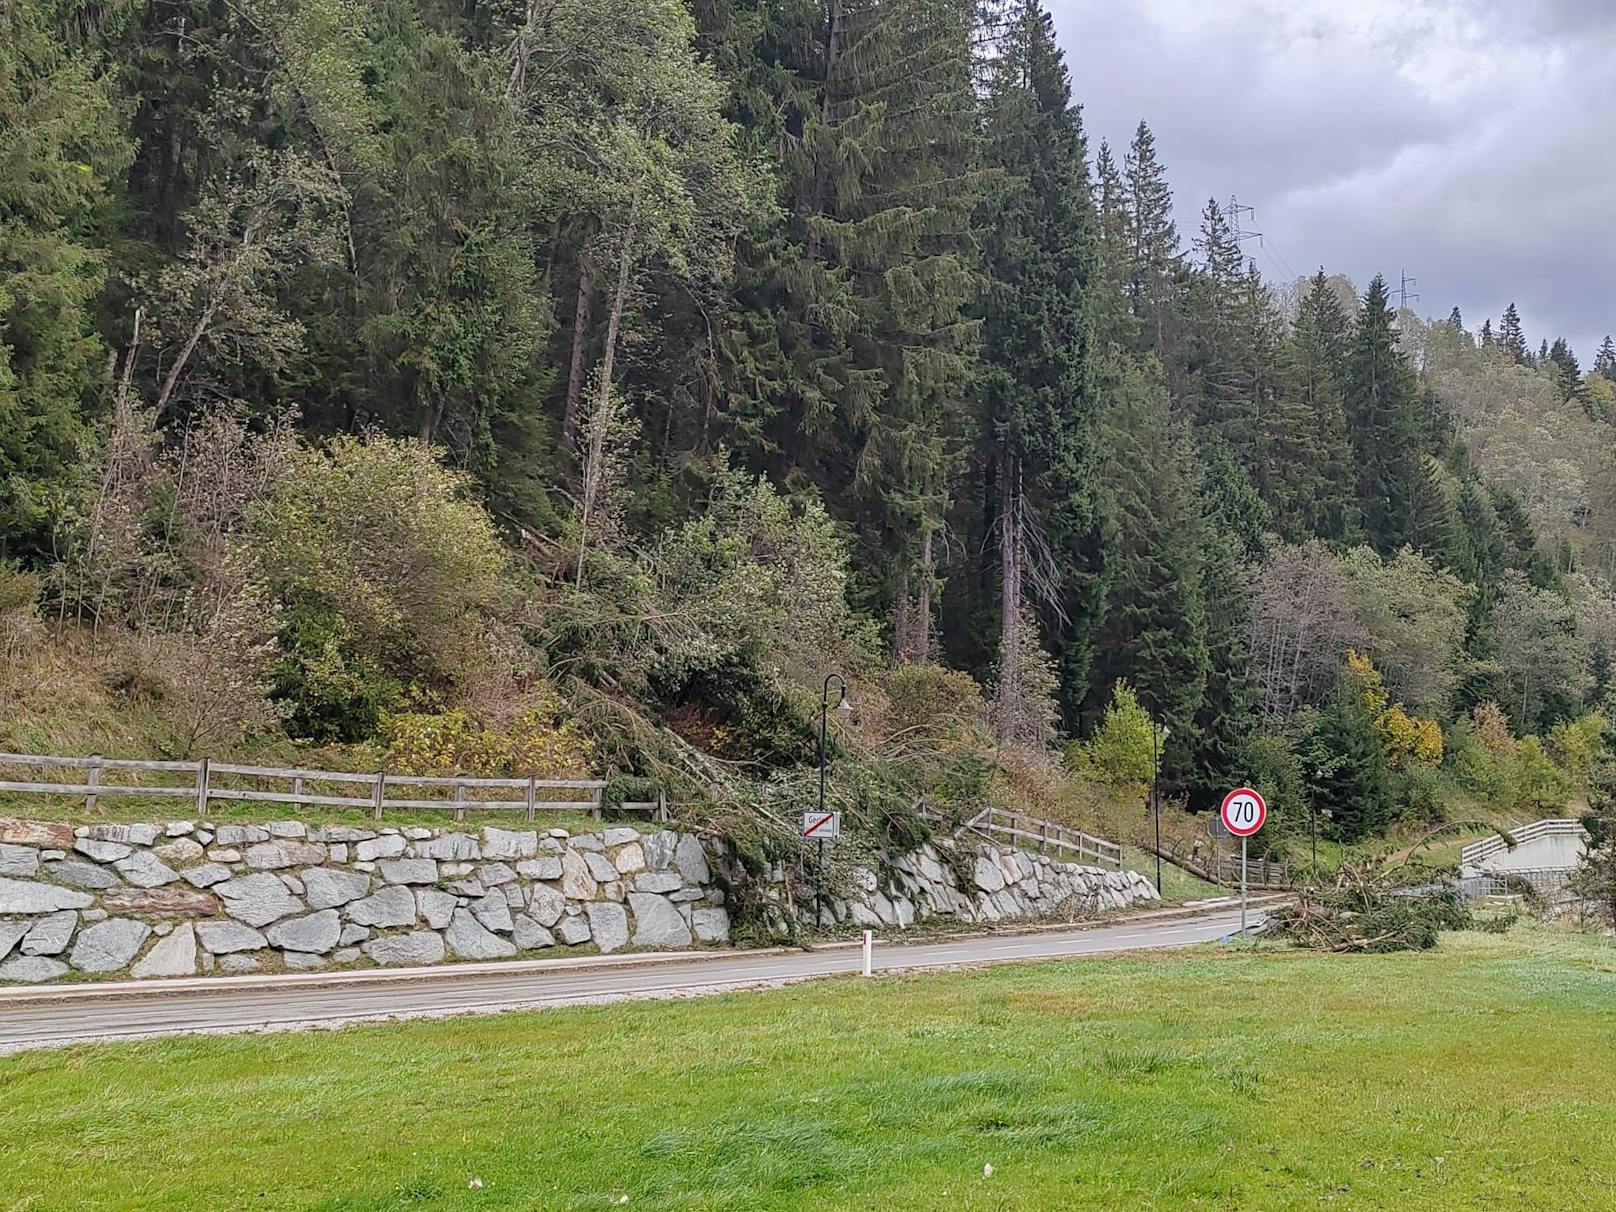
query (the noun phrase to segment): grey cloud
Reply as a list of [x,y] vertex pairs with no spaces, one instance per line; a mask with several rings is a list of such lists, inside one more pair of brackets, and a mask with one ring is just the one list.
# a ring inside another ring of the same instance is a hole
[[1401,268],[1418,277],[1422,312],[1444,314],[1457,303],[1473,327],[1516,300],[1533,340],[1564,333],[1585,362],[1616,318],[1610,283],[1616,280],[1616,175],[1605,166],[1616,139],[1616,108],[1608,100],[1609,81],[1616,77],[1616,4],[1552,0],[1483,8],[1448,3],[1335,5],[1327,0],[1223,0],[1207,14],[1188,0],[1053,0],[1053,10],[1092,142],[1107,137],[1119,155],[1141,116],[1150,122],[1170,177],[1187,245],[1208,195],[1253,204],[1270,247],[1248,246],[1270,278],[1323,265],[1363,284],[1377,271],[1394,280]]

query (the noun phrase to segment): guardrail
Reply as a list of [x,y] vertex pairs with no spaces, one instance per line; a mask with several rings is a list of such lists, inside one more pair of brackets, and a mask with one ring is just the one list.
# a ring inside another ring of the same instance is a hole
[[[974,831],[991,840],[1007,839],[1017,847],[1028,848],[1029,843],[1041,853],[1053,852],[1074,855],[1078,861],[1087,861],[1122,869],[1122,847],[1107,840],[1061,824],[989,805],[959,824],[954,833]],[[922,810],[922,816],[933,824],[946,824],[948,820],[934,810]]]
[[[250,765],[211,760],[165,761],[0,753],[0,766],[83,771],[81,781],[0,780],[0,793],[82,797],[91,811],[102,797],[168,798],[189,801],[198,816],[207,817],[212,802],[251,802],[368,809],[376,820],[392,809],[448,809],[458,822],[470,811],[520,811],[525,819],[532,822],[541,811],[586,811],[600,818],[605,781],[526,778],[480,778],[465,776],[419,776],[378,771],[364,773]],[[160,784],[108,781],[106,775],[119,772],[190,775],[189,783]],[[651,813],[659,821],[668,817],[665,799],[613,804],[616,811]],[[390,797],[392,789],[421,789],[415,796]],[[547,799],[554,791],[588,798]],[[285,789],[265,789],[263,783],[286,783]],[[497,793],[492,797],[467,796],[485,790]]]
[[1461,869],[1475,867],[1497,855],[1543,837],[1559,834],[1575,834],[1582,838],[1587,834],[1578,820],[1566,818],[1547,818],[1535,822],[1509,827],[1501,833],[1466,845],[1462,848],[1460,858]]

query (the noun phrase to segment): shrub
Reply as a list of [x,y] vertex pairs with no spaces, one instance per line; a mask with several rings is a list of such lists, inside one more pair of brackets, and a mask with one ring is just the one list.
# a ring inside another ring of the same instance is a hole
[[322,743],[365,741],[375,736],[383,714],[398,707],[406,695],[405,683],[384,670],[378,660],[363,649],[347,621],[323,603],[305,602],[291,611],[279,637],[281,652],[272,669],[272,697],[284,707],[286,731],[294,738]]
[[271,584],[288,603],[317,606],[336,620],[348,652],[395,671],[449,677],[470,654],[467,640],[477,633],[464,625],[467,613],[493,606],[500,590],[505,554],[486,510],[468,496],[469,480],[444,466],[439,455],[416,441],[337,438],[324,450],[301,451],[269,498],[253,507],[252,520],[262,562]]
[[915,736],[938,741],[968,741],[979,730],[986,709],[981,689],[969,673],[932,665],[911,665],[899,666],[886,674],[882,684],[888,700],[883,722],[888,737]]
[[1545,739],[1546,749],[1553,761],[1578,785],[1587,784],[1592,765],[1602,748],[1605,730],[1605,718],[1598,712],[1588,712],[1574,720],[1562,721],[1552,728]]
[[381,733],[388,768],[406,774],[433,776],[587,778],[593,766],[594,748],[579,724],[563,717],[560,700],[548,690],[533,693],[522,709],[508,721],[493,727],[459,709],[434,713],[412,712],[389,715],[382,720]]
[[1087,742],[1071,744],[1067,749],[1067,762],[1076,770],[1087,773],[1116,785],[1150,784],[1163,740],[1160,730],[1139,702],[1135,693],[1125,681],[1118,681],[1099,728]]
[[1551,761],[1538,737],[1528,737],[1519,742],[1510,772],[1508,791],[1511,806],[1517,810],[1540,816],[1563,811],[1572,789],[1570,778]]

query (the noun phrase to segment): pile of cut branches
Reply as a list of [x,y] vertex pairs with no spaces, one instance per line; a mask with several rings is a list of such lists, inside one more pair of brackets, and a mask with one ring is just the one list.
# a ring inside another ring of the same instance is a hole
[[1472,924],[1472,916],[1461,896],[1445,883],[1418,880],[1409,864],[1392,867],[1368,863],[1342,865],[1331,884],[1303,888],[1294,903],[1272,910],[1268,916],[1271,934],[1306,948],[1335,952],[1379,953],[1434,948],[1439,931],[1464,929]]

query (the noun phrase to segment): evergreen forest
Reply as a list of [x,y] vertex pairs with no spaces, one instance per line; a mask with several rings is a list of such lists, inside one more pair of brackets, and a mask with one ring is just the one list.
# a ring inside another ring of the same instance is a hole
[[1397,307],[1383,278],[1265,280],[1236,221],[1215,199],[1186,231],[1151,129],[1089,130],[1046,9],[1028,0],[8,0],[0,25],[0,747],[28,753],[323,753],[363,769],[596,777],[785,824],[815,793],[824,676],[844,673],[855,717],[831,728],[833,798],[877,834],[921,830],[916,803],[949,811],[990,799],[1052,816],[1150,784],[1196,813],[1247,781],[1269,795],[1278,841],[1310,826],[1348,843],[1490,807],[1516,820],[1562,814],[1586,789],[1616,696],[1616,345],[1578,353],[1519,314],[1425,317]]

